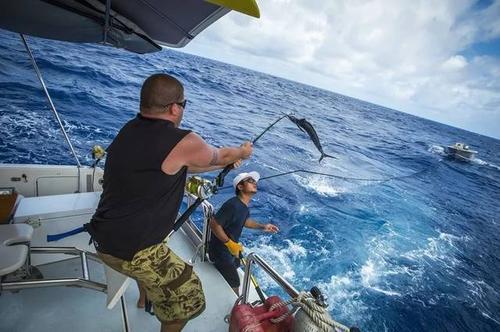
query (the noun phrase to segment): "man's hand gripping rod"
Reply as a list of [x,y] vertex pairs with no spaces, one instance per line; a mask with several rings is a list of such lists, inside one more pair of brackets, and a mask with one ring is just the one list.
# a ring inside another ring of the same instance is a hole
[[[225,177],[229,172],[229,171],[233,169],[233,164],[229,165],[227,165],[217,176],[215,179],[215,183],[217,186],[219,188],[223,186]],[[285,114],[276,120],[262,131],[252,142],[252,144],[255,144],[260,137],[261,137],[278,122],[289,115]]]

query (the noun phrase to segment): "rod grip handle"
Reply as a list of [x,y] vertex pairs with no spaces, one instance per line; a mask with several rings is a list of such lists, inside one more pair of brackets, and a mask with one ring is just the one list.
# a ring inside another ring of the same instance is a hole
[[227,165],[218,175],[216,179],[216,183],[218,187],[222,187],[224,184],[224,179],[225,177],[229,172],[231,170],[234,168],[233,164],[229,164],[231,165]]

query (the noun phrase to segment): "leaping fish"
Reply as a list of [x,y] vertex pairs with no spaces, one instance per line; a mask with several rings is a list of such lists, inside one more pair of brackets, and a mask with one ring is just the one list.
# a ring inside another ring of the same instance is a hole
[[314,144],[321,154],[319,161],[320,162],[324,157],[335,158],[334,156],[324,153],[323,149],[320,142],[319,138],[314,128],[311,123],[309,123],[306,119],[302,118],[303,119],[298,119],[294,116],[288,115],[288,118],[297,125],[300,130],[307,133]]

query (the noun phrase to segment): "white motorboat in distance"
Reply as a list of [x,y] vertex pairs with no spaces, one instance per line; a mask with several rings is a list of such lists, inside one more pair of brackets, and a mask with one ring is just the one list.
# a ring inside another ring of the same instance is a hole
[[469,146],[463,143],[456,143],[453,145],[447,146],[445,149],[446,153],[450,156],[459,158],[460,159],[470,160],[474,159],[475,154],[477,154],[477,151],[473,150],[471,150]]

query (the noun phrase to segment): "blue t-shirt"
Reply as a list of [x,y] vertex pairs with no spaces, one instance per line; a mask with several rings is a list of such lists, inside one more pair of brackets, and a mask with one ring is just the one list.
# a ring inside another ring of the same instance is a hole
[[[215,216],[216,221],[224,230],[230,239],[238,243],[242,232],[245,222],[250,216],[249,208],[236,196],[235,196],[224,203]],[[224,243],[217,238],[213,232],[211,235],[209,247],[209,252],[212,259],[225,259],[229,260],[234,258],[230,253]]]

